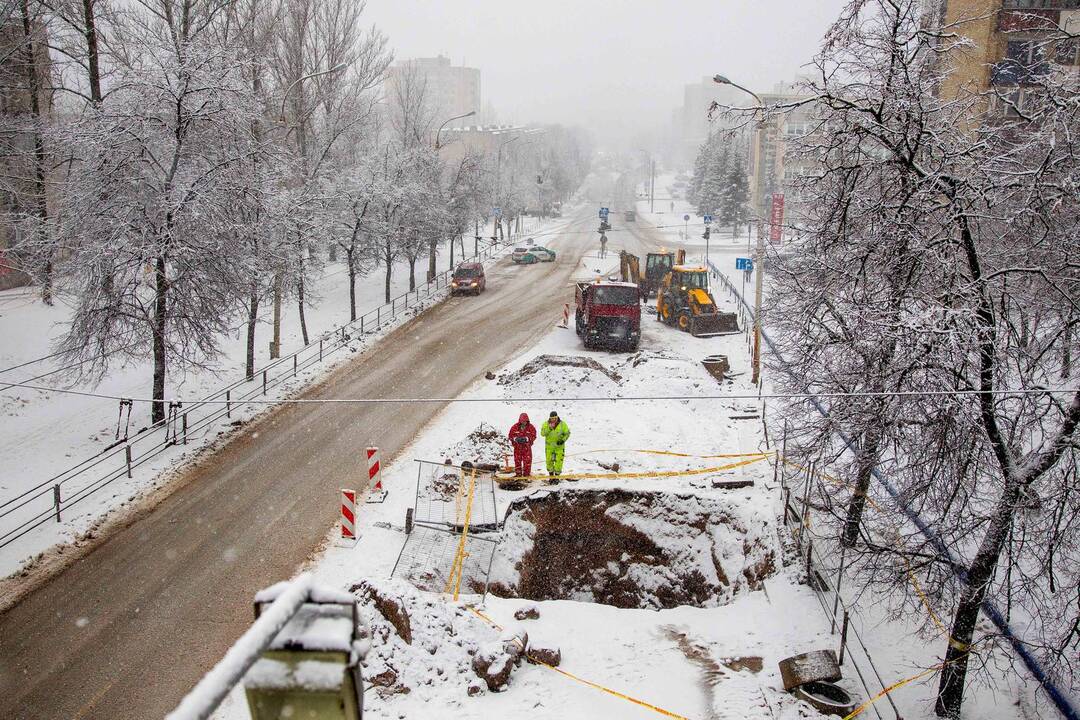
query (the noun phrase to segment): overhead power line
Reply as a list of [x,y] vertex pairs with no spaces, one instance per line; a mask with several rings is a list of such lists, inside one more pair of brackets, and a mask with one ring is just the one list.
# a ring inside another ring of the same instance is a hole
[[529,403],[552,402],[565,403],[610,402],[699,401],[751,400],[804,400],[859,397],[919,397],[952,396],[956,397],[988,395],[995,396],[1010,396],[1069,394],[1080,392],[1080,388],[1041,388],[1006,390],[965,390],[803,393],[744,393],[713,395],[639,395],[617,396],[575,396],[567,397],[555,395],[499,398],[461,397],[390,398],[242,399],[224,400],[165,398],[160,399],[123,396],[35,385],[27,383],[10,383],[0,391],[17,388],[112,400],[127,400],[150,403],[220,404],[274,405],[279,404],[439,404],[464,403]]

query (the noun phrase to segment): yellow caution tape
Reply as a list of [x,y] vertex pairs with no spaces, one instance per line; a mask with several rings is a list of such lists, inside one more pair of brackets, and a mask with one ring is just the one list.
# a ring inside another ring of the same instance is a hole
[[615,452],[649,454],[687,458],[706,459],[716,459],[750,457],[770,457],[776,454],[774,451],[763,452],[705,455],[688,454],[668,451],[645,449],[595,449],[586,451],[566,455],[566,457],[577,457],[591,454],[602,453],[611,453]]
[[[902,552],[897,554],[905,564],[907,577],[921,603],[923,604],[929,616],[941,634],[947,638],[948,644],[961,651],[970,651],[972,646],[961,643],[951,636],[951,632],[934,611],[925,592],[915,577],[913,570],[909,561]],[[831,482],[835,485],[842,486],[852,489],[852,484],[840,478],[815,470],[816,475]],[[809,472],[810,469],[791,461],[777,454],[777,459],[803,472]],[[878,511],[884,513],[883,508],[874,501],[870,496],[866,495],[866,501],[869,506]],[[895,535],[894,544],[899,548],[899,530],[894,528]]]
[[[663,716],[680,720],[690,720],[688,718],[655,705],[586,679],[535,658],[526,652],[526,656],[534,663],[545,667],[563,676],[605,693],[651,710]],[[471,605],[466,607],[476,615],[496,629],[503,631],[503,627]],[[524,647],[519,639],[515,638],[515,642],[525,651]]]
[[885,688],[872,698],[863,703],[852,712],[843,718],[843,720],[851,720],[857,716],[894,690],[919,679],[931,674],[944,667],[945,663],[941,663],[937,665],[912,676],[899,681]]
[[[544,475],[532,475],[526,478],[515,478],[519,480],[535,481],[554,480],[612,479],[667,478],[693,476],[714,473],[749,465],[768,458],[762,454],[743,461],[719,466],[681,471],[659,471],[628,473],[603,473],[565,474],[556,476]],[[737,457],[746,457],[744,454]]]

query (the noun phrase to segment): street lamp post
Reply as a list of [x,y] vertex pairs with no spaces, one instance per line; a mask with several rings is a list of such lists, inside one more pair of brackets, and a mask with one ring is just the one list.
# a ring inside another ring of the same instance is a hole
[[[759,216],[757,241],[754,256],[755,282],[754,331],[752,358],[752,382],[757,385],[760,381],[760,363],[762,324],[761,311],[764,273],[765,267],[765,249],[762,223]],[[758,94],[718,74],[712,79],[718,84],[731,86],[752,96],[757,103],[758,117],[755,129],[755,142],[753,160],[755,186],[759,183],[761,176],[761,143],[765,120],[764,115],[765,106]]]
[[441,147],[440,137],[442,131],[447,124],[456,120],[474,116],[477,113],[474,111],[470,111],[467,113],[449,118],[440,126],[436,133],[434,150],[438,151]]
[[[512,138],[501,143],[498,149],[497,156],[496,177],[495,202],[500,202],[501,184],[501,157],[503,149],[508,145],[520,139],[520,134]],[[498,219],[500,229],[501,227],[501,218]],[[503,235],[503,239],[505,239],[505,235]]]
[[[270,348],[270,359],[276,359],[280,357],[281,339],[281,323],[283,272],[279,269],[275,274],[273,286],[273,337]],[[280,122],[285,125],[285,104],[290,92],[303,81],[327,74],[338,72],[347,68],[348,64],[342,63],[329,69],[309,74],[298,78],[289,85],[282,94],[282,98],[279,113]],[[291,132],[291,127],[286,134],[286,140]]]

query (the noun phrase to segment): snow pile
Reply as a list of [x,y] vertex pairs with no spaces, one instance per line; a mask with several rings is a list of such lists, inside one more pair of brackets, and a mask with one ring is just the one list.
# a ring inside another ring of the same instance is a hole
[[518,499],[510,507],[492,570],[492,592],[502,596],[543,600],[566,599],[607,604],[622,608],[671,608],[683,605],[714,607],[729,603],[742,592],[761,589],[763,580],[774,573],[781,557],[773,517],[756,504],[744,503],[745,494],[681,493],[583,489],[561,491]]
[[486,644],[498,641],[500,633],[460,604],[447,603],[441,596],[419,592],[406,582],[365,580],[352,587],[369,627],[371,648],[363,662],[364,683],[373,685],[380,697],[403,694],[417,693],[426,698],[474,694],[483,683],[473,669],[473,658]]
[[484,464],[495,464],[501,467],[505,460],[506,455],[513,452],[505,433],[486,423],[481,423],[464,438],[446,449],[443,454],[457,465],[467,460],[475,465]]
[[502,374],[498,379],[498,384],[505,387],[510,394],[554,395],[579,393],[586,388],[590,394],[611,394],[616,392],[622,379],[619,374],[607,368],[593,358],[576,356],[542,355],[529,361],[518,370]]

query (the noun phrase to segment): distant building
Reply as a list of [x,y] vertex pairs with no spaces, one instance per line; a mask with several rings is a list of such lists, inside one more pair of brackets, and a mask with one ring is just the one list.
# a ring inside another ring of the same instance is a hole
[[[749,170],[750,174],[750,200],[752,213],[755,217],[768,218],[771,210],[771,198],[774,193],[784,193],[786,217],[791,221],[800,213],[799,199],[795,192],[794,184],[797,179],[813,170],[806,160],[794,157],[788,150],[790,143],[810,133],[813,127],[814,104],[808,103],[771,116],[762,131],[753,135]],[[765,106],[788,105],[806,99],[791,85],[779,84],[769,93],[758,93]]]
[[[481,83],[481,73],[479,69],[462,66],[453,66],[450,59],[444,56],[430,58],[416,58],[399,61],[389,69],[387,79],[387,95],[392,95],[395,85],[411,80],[420,82],[437,123],[452,117],[463,115],[471,112],[479,114],[482,108]],[[476,119],[463,118],[447,124],[447,128],[462,127],[475,124]]]
[[707,140],[709,136],[723,126],[723,122],[709,118],[709,111],[714,103],[721,105],[740,106],[750,102],[748,98],[729,86],[718,85],[710,78],[703,78],[700,82],[684,85],[683,105],[673,114],[673,120],[675,140],[674,145],[676,164],[686,167],[692,166],[699,149]]
[[[1029,94],[1036,91],[1033,82],[1053,64],[1076,70],[1080,64],[1080,45],[1075,37],[1080,31],[1080,0],[929,0],[931,12],[952,31],[968,38],[970,43],[951,52],[949,74],[943,79],[939,92],[944,100],[979,95],[995,89],[982,109],[992,116],[1015,114],[1015,107],[1022,108]],[[1046,41],[1052,33],[1062,38],[1053,44]],[[1066,39],[1062,30],[1074,36]]]

